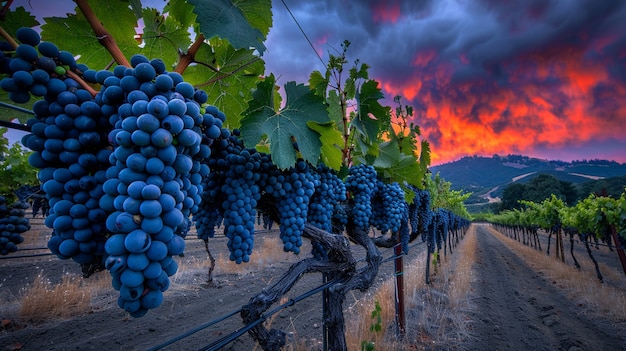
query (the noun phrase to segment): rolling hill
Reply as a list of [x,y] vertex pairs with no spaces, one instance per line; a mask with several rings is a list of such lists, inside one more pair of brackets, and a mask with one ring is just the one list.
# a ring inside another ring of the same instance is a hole
[[553,175],[558,179],[576,184],[581,184],[596,180],[622,176],[626,175],[626,163],[618,163],[613,161],[599,160],[588,160],[568,162],[552,160],[546,160],[517,155],[498,156],[494,155],[493,157],[467,156],[456,161],[436,166],[430,168],[433,174],[439,173],[441,177],[452,184],[452,189],[474,193],[473,202],[479,202],[477,198],[497,198],[508,184],[515,182],[525,182],[542,173]]

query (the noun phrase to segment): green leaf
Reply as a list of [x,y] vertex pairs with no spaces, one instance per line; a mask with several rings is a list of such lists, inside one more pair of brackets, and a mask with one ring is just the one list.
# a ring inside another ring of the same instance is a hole
[[343,138],[341,133],[337,129],[333,122],[322,124],[316,123],[311,121],[306,125],[320,134],[320,140],[322,144],[321,151],[321,160],[329,167],[336,170],[339,170],[342,164],[342,153],[341,146],[343,143]]
[[4,30],[15,38],[15,34],[17,30],[21,27],[34,27],[40,24],[35,18],[35,16],[31,15],[23,6],[19,6],[15,10],[8,12],[4,20],[0,22],[1,25]]
[[194,25],[196,21],[196,15],[193,10],[194,10],[193,6],[189,4],[186,0],[170,0],[164,8],[164,12],[168,14],[171,18],[179,23],[181,27],[188,28]]
[[[29,165],[28,158],[32,152],[26,149],[16,142],[8,150],[4,144],[0,142],[0,151],[3,151],[0,155],[0,195],[7,196],[12,198],[14,191],[23,185],[35,185],[39,184],[37,176],[37,169]],[[3,135],[6,129],[2,128],[0,131],[0,135]]]
[[336,90],[331,90],[328,94],[327,99],[328,107],[328,111],[330,119],[335,123],[340,133],[344,134],[344,125],[342,111],[339,97]]
[[[59,49],[68,51],[75,55],[81,55],[77,62],[87,64],[90,68],[98,70],[103,69],[112,61],[111,56],[99,42],[95,34],[78,8],[76,8],[74,13],[70,13],[65,17],[50,17],[44,18],[46,24],[42,25],[42,39],[48,41],[59,44]],[[120,49],[128,58],[140,51],[138,44],[134,37],[137,20],[131,8],[127,6],[120,6],[120,2],[116,0],[91,0],[89,3],[99,20],[115,40]]]
[[[430,144],[425,140],[424,139],[421,143],[421,148],[419,160],[420,167],[422,171],[423,174],[426,174],[427,170],[431,163],[431,153]],[[420,185],[416,185],[421,187],[421,182]]]
[[[20,111],[11,108],[0,106],[0,120],[9,122],[14,119],[18,119],[20,123],[26,123],[28,119],[32,118],[33,114]],[[36,101],[42,99],[32,96],[28,102],[23,104],[18,104],[10,100],[7,92],[0,88],[0,101],[28,110],[32,110],[32,107]],[[0,75],[0,80],[2,77]]]
[[142,7],[141,0],[129,0],[129,3],[132,10],[137,19],[142,18],[143,14],[142,11]]
[[242,114],[248,107],[246,102],[252,98],[252,93],[265,69],[264,62],[249,49],[243,49],[235,50],[227,41],[219,39],[212,39],[211,44],[203,43],[195,56],[196,65],[188,66],[184,73],[184,80],[206,91],[209,97],[208,103],[214,105],[227,115],[227,121],[228,127],[233,128],[239,127]]
[[378,82],[374,80],[369,80],[363,84],[360,90],[356,95],[358,111],[356,118],[351,121],[351,125],[370,141],[376,140],[379,132],[389,124],[390,120],[390,108],[387,106],[383,106],[377,101],[384,98],[384,95],[378,87]]
[[274,163],[281,169],[285,169],[294,165],[297,160],[292,138],[296,141],[303,159],[314,164],[318,162],[322,145],[319,134],[307,126],[309,121],[323,124],[330,121],[326,107],[322,99],[311,91],[308,86],[291,82],[285,84],[286,103],[284,108],[279,111],[276,110],[274,86],[275,78],[271,75],[258,85],[257,89],[253,94],[254,99],[249,102],[249,108],[245,112],[242,121],[241,131],[245,146],[256,145],[265,135],[268,139],[270,144],[270,151]]
[[156,9],[148,8],[143,10],[143,19],[144,25],[143,34],[143,38],[145,45],[141,52],[144,55],[149,58],[159,58],[163,60],[167,67],[172,67],[179,58],[179,52],[186,51],[191,44],[190,35],[186,27],[181,26],[179,22],[170,17],[159,13]]
[[326,96],[326,92],[328,85],[328,77],[324,77],[320,71],[316,70],[310,74],[309,79],[309,85],[319,96],[324,97]]
[[260,30],[263,35],[267,36],[272,25],[272,0],[233,0],[236,6],[240,8],[245,17],[252,26]]
[[[237,49],[246,49],[253,47],[262,55],[266,49],[263,43],[266,37],[263,30],[268,31],[271,24],[271,1],[267,0],[260,1],[252,0],[239,0],[234,2],[230,0],[215,0],[211,1],[199,0],[187,0],[190,4],[194,5],[194,12],[197,16],[201,32],[208,40],[216,36],[227,40]],[[267,12],[269,8],[269,22],[267,19]]]
[[369,80],[369,75],[368,71],[370,67],[370,66],[365,63],[364,63],[360,65],[358,69],[357,70],[357,66],[354,67],[350,69],[350,78],[354,80],[363,79],[367,80],[368,78]]
[[376,159],[373,165],[374,167],[383,169],[390,168],[399,162],[400,156],[400,152],[396,141],[388,141],[380,144],[379,149],[379,155]]

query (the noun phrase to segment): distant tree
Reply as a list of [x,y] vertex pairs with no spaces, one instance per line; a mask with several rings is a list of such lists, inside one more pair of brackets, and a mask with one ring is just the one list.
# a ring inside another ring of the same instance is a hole
[[575,185],[573,183],[564,181],[560,181],[561,185],[561,191],[563,195],[565,201],[567,205],[573,205],[578,201],[579,195]]
[[514,183],[505,188],[503,192],[501,204],[499,210],[501,211],[505,210],[520,209],[523,207],[519,204],[519,200],[524,200],[539,203],[546,199],[550,198],[552,194],[569,205],[574,205],[578,198],[578,193],[575,186],[570,182],[562,181],[551,175],[547,174],[539,174],[527,184],[518,183]]
[[523,200],[527,189],[525,184],[519,183],[513,183],[504,189],[501,201],[500,210],[501,211],[505,210],[520,209],[522,204],[519,204],[519,200]]
[[626,175],[618,177],[612,177],[603,179],[595,180],[583,183],[577,185],[578,200],[581,200],[585,198],[594,193],[601,194],[605,191],[608,196],[615,198],[619,198],[622,193],[623,193],[626,186]]

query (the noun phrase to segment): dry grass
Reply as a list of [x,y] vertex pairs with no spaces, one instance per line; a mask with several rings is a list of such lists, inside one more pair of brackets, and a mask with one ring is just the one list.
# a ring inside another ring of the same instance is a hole
[[302,259],[302,256],[308,254],[311,250],[310,243],[305,240],[302,246],[300,255],[284,252],[282,241],[279,236],[271,234],[265,235],[261,238],[255,238],[255,247],[248,263],[237,264],[229,259],[228,253],[224,252],[215,255],[216,263],[214,274],[246,274],[258,271],[262,269],[276,264],[280,262],[295,262]]
[[[585,258],[578,258],[583,267],[580,271],[570,264],[564,263],[552,256],[547,256],[544,252],[536,250],[504,235],[490,227],[489,231],[493,234],[525,261],[528,266],[541,273],[554,284],[567,292],[568,297],[581,307],[581,312],[591,314],[601,315],[622,322],[626,321],[626,304],[616,302],[626,300],[626,291],[599,282],[597,278],[591,261],[587,258],[588,262],[584,262]],[[615,270],[603,264],[599,264],[602,274],[613,279],[623,279]]]
[[112,291],[110,277],[101,274],[94,276],[89,280],[85,280],[81,277],[70,274],[64,274],[60,282],[55,284],[50,282],[43,274],[39,274],[34,280],[32,284],[23,289],[21,304],[19,310],[19,318],[26,322],[36,324],[56,319],[65,319],[80,315],[92,310],[97,307],[92,304],[93,299],[101,297],[102,292],[106,290],[105,285]]
[[[405,266],[404,281],[405,292],[406,332],[403,338],[396,337],[395,306],[395,278],[388,279],[381,283],[379,287],[367,294],[346,311],[346,319],[350,321],[350,326],[347,330],[346,337],[349,350],[360,350],[362,341],[373,342],[377,350],[415,350],[439,348],[453,349],[469,337],[468,326],[463,314],[457,312],[467,307],[469,287],[474,279],[472,273],[476,247],[475,235],[473,231],[467,233],[451,255],[442,258],[436,274],[431,276],[430,284],[425,284],[425,267],[426,253],[422,252]],[[377,302],[381,305],[382,332],[378,333],[370,331],[370,326],[377,321],[370,318]]]
[[454,253],[454,257],[456,260],[455,270],[453,278],[450,282],[450,288],[449,293],[450,301],[453,307],[458,307],[465,306],[468,302],[468,293],[471,289],[472,283],[476,280],[472,272],[472,268],[476,260],[476,252],[477,246],[475,228],[473,225],[465,236],[463,242],[459,245],[458,250]]

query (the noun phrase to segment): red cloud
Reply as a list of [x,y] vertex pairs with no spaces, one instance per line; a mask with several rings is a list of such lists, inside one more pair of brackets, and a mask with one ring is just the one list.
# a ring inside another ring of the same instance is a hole
[[432,142],[432,158],[434,164],[452,161],[465,155],[484,154],[529,153],[540,146],[544,148],[557,148],[569,145],[576,146],[595,140],[624,139],[626,132],[626,83],[610,75],[607,70],[607,61],[600,59],[590,59],[582,49],[561,47],[550,52],[538,53],[517,57],[502,64],[501,69],[507,78],[506,83],[498,83],[488,76],[476,77],[460,82],[453,80],[454,68],[449,62],[440,60],[435,51],[429,50],[418,53],[413,60],[414,71],[406,74],[411,77],[402,83],[379,77],[383,88],[390,96],[401,95],[417,107],[414,122],[421,126],[424,137]]
[[399,1],[380,1],[382,2],[372,4],[370,7],[372,15],[373,22],[387,22],[396,23],[400,17],[401,13]]

